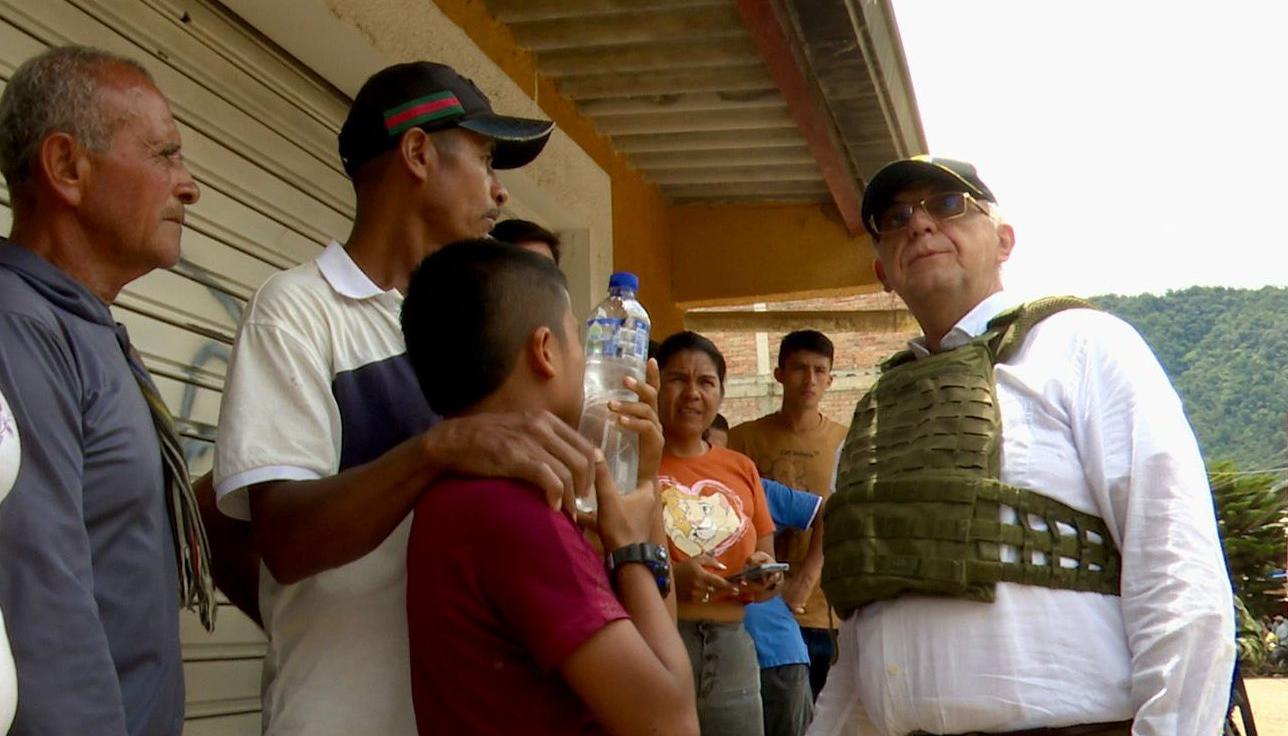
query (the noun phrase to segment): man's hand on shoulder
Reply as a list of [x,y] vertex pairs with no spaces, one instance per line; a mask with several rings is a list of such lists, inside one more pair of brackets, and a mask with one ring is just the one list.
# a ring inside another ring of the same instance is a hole
[[537,412],[480,414],[446,420],[424,434],[426,453],[438,474],[444,473],[480,477],[507,477],[525,481],[542,488],[551,507],[575,513],[574,499],[589,488],[594,478],[594,448],[571,427],[550,412]]

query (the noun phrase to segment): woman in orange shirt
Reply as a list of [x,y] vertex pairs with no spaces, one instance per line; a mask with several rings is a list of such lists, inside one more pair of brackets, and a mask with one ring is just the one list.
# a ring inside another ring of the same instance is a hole
[[664,340],[656,354],[661,376],[659,411],[666,443],[657,478],[677,588],[679,628],[693,667],[701,729],[704,734],[763,734],[763,723],[758,664],[753,643],[742,625],[744,605],[774,597],[782,577],[780,573],[738,581],[728,580],[743,570],[773,562],[773,525],[755,464],[746,456],[705,442],[702,435],[717,414],[724,393],[725,360],[709,339],[692,332],[680,332]]

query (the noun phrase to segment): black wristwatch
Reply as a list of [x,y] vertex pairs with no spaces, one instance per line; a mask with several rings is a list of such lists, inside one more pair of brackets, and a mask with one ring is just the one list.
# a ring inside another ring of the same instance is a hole
[[607,561],[607,567],[610,580],[616,587],[617,573],[624,565],[634,563],[643,564],[653,575],[662,597],[667,597],[671,587],[671,570],[668,550],[663,546],[651,543],[637,543],[623,546],[612,552]]

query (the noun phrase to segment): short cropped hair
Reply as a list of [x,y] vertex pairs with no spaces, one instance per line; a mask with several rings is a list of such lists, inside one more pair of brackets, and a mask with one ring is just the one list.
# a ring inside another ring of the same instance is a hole
[[798,352],[808,351],[825,356],[828,360],[830,366],[834,361],[834,346],[831,340],[821,332],[814,330],[799,330],[788,333],[781,339],[778,355],[778,368],[785,367],[787,358]]
[[548,258],[489,239],[471,239],[448,245],[426,258],[413,273],[402,308],[401,322],[410,362],[431,409],[441,416],[459,415],[492,394],[510,375],[527,340],[539,326],[549,327],[559,340],[572,339],[564,331],[564,318],[570,304],[564,276]]
[[19,197],[32,178],[41,142],[52,133],[68,133],[82,146],[93,151],[105,151],[117,126],[123,120],[110,118],[100,103],[98,91],[104,70],[114,66],[127,68],[152,83],[152,76],[137,61],[92,47],[71,45],[51,48],[21,64],[10,79],[0,99],[0,171],[15,197]]
[[671,335],[662,341],[655,354],[659,370],[664,370],[668,361],[680,352],[695,351],[705,353],[715,365],[722,390],[726,376],[726,364],[722,354],[713,342],[701,334],[690,331],[684,331]]
[[[400,146],[396,146],[378,154],[358,165],[356,170],[348,173],[353,187],[360,196],[363,192],[372,191],[373,186],[387,178],[389,167],[398,165],[401,160]],[[456,127],[451,127],[427,132],[418,128],[412,128],[425,134],[442,160],[453,160],[461,155],[460,147],[464,130]]]
[[727,418],[722,413],[717,413],[714,418],[710,426],[710,428],[722,431],[728,432],[730,428]]
[[536,223],[520,219],[509,219],[497,223],[490,233],[491,237],[497,240],[513,244],[521,244],[527,242],[539,242],[548,246],[556,264],[560,262],[561,256],[561,240],[556,234]]

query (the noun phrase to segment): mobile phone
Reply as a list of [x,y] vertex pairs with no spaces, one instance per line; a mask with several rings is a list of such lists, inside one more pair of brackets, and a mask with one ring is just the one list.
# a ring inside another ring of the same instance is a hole
[[789,570],[790,564],[783,562],[776,562],[757,565],[743,570],[726,579],[730,582],[735,583],[760,579],[780,572],[784,573]]

